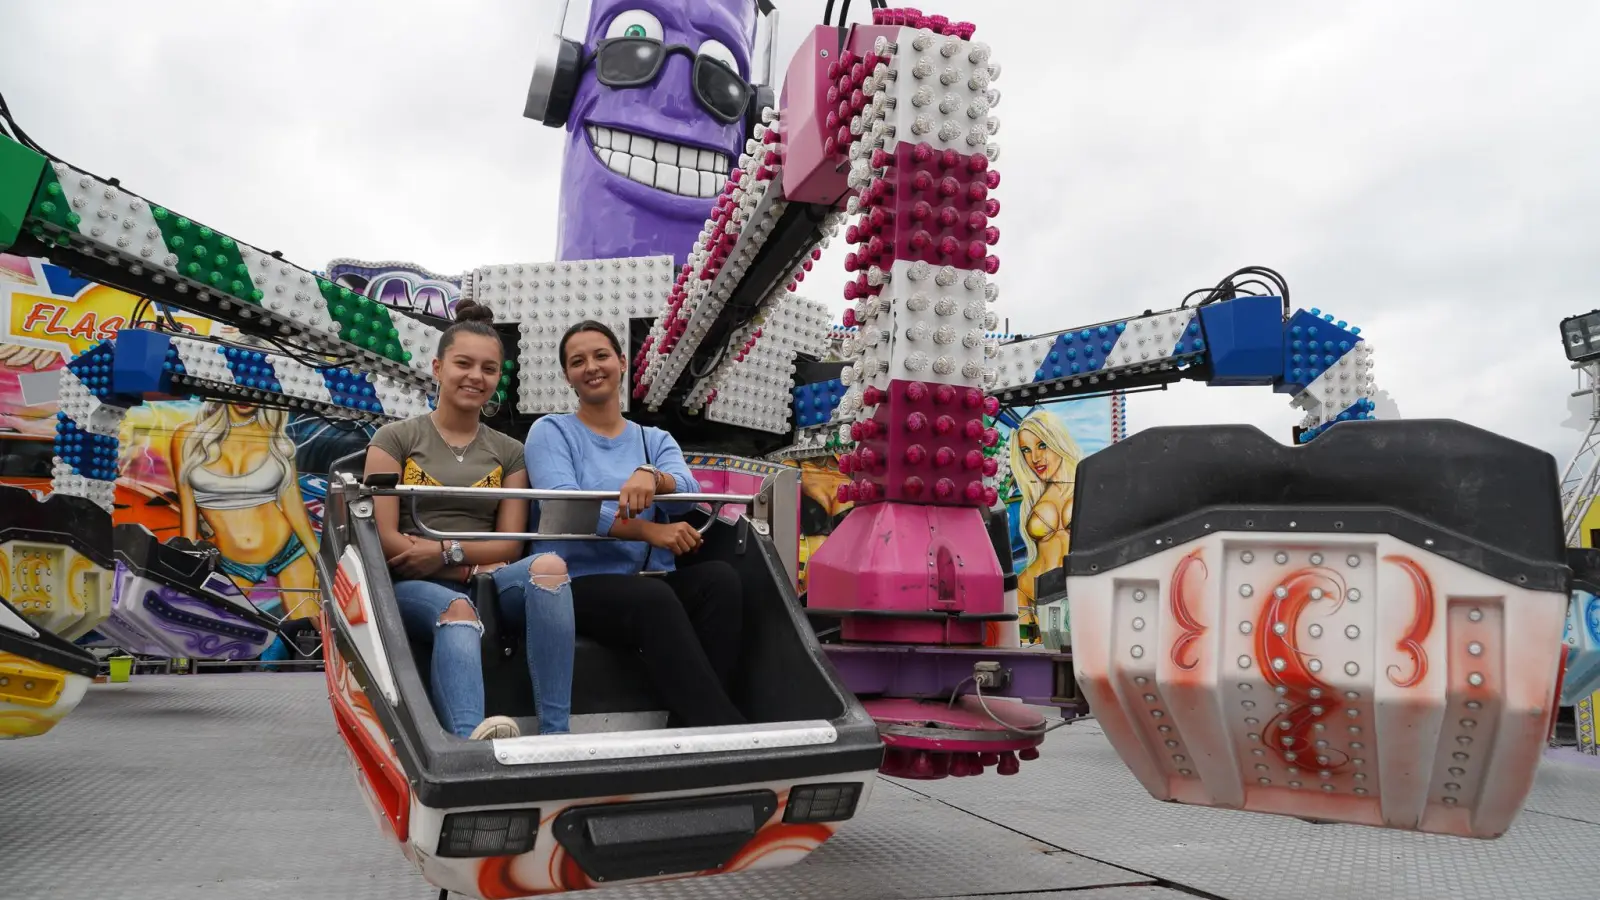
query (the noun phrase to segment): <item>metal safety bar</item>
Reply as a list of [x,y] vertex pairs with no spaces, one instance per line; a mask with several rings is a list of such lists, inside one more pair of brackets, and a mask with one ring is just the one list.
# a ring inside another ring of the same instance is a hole
[[[519,499],[538,501],[594,504],[598,521],[598,505],[602,502],[620,500],[620,492],[572,490],[568,491],[506,488],[460,488],[426,485],[403,485],[390,488],[357,487],[366,496],[395,496],[407,499],[412,517],[422,535],[438,540],[476,541],[497,540],[556,541],[621,541],[617,537],[592,533],[492,532],[460,532],[440,531],[423,522],[415,504],[425,496],[468,496],[476,498]],[[711,516],[696,530],[703,535],[716,522],[723,505],[738,505],[758,508],[763,495],[696,493],[655,494],[655,502],[686,503],[711,506]]]

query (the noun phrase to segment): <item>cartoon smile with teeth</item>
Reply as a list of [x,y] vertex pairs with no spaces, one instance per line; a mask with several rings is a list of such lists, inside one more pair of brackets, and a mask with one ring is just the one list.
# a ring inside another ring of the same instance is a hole
[[679,266],[685,261],[742,147],[746,134],[745,116],[751,93],[752,49],[756,36],[757,3],[753,0],[594,0],[582,53],[582,72],[572,103],[561,183],[558,253],[562,260],[608,258],[671,254]]

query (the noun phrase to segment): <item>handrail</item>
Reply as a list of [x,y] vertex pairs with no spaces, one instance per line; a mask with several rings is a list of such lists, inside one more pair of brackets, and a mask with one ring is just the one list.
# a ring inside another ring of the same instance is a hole
[[[474,541],[507,540],[532,541],[620,541],[624,539],[602,534],[559,534],[535,532],[460,532],[440,531],[423,522],[415,504],[424,496],[468,496],[503,499],[524,499],[540,501],[599,502],[620,499],[620,491],[547,490],[504,488],[460,488],[431,485],[398,485],[394,487],[376,488],[363,485],[347,474],[343,486],[353,488],[368,496],[393,496],[406,498],[413,519],[422,535],[437,540]],[[695,529],[702,535],[711,529],[724,505],[740,505],[757,508],[761,495],[698,493],[655,494],[656,502],[704,504],[713,507],[707,521]]]
[[[433,485],[400,485],[382,488],[369,487],[356,482],[352,486],[368,496],[403,496],[407,495],[430,496],[467,496],[479,498],[590,501],[615,501],[620,499],[620,491],[548,490],[535,489],[456,487]],[[687,493],[655,494],[657,502],[733,505],[754,504],[760,496],[754,494]]]

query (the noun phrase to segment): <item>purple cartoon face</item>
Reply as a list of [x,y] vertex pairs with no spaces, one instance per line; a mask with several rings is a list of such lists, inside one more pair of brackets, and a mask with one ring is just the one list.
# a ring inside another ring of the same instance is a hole
[[595,0],[584,45],[584,67],[567,126],[569,132],[562,182],[560,254],[563,260],[668,254],[683,262],[743,146],[756,23],[756,0]]

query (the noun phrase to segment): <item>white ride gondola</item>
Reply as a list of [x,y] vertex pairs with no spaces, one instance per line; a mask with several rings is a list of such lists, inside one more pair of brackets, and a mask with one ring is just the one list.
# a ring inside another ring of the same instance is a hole
[[[518,718],[525,736],[484,742],[456,738],[441,725],[428,698],[426,648],[410,646],[395,602],[374,516],[374,496],[400,496],[402,504],[427,492],[471,490],[544,502],[546,528],[557,504],[563,520],[616,494],[398,486],[394,475],[361,479],[359,456],[337,463],[330,482],[321,559],[327,674],[336,721],[357,767],[359,783],[385,830],[432,885],[470,897],[517,897],[631,881],[714,874],[792,864],[820,845],[865,804],[883,753],[876,726],[856,698],[843,687],[808,625],[776,542],[793,540],[797,517],[794,472],[774,475],[757,496],[698,494],[674,498],[700,504],[705,541],[699,556],[729,562],[741,574],[746,595],[746,646],[731,692],[752,723],[734,727],[674,728],[638,659],[579,636],[576,649],[571,734],[536,736],[534,704],[521,634],[499,627],[493,602],[476,603],[484,626],[485,713]],[[492,578],[480,576],[470,590],[487,601],[494,589]],[[540,533],[538,539],[607,540],[593,535]],[[718,513],[724,505],[746,508],[737,519]],[[532,540],[536,533],[492,536]],[[460,541],[490,536],[445,534]]]

